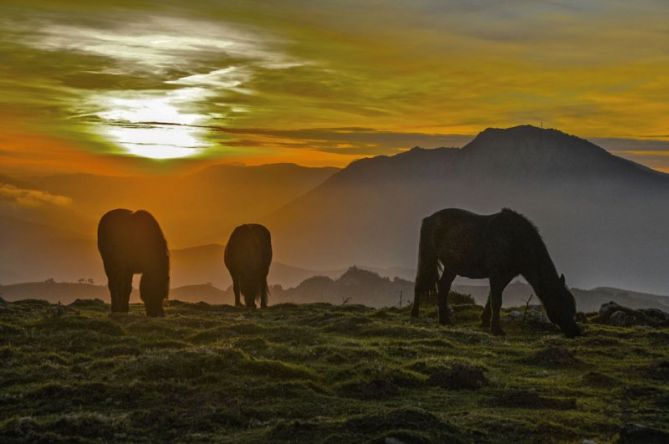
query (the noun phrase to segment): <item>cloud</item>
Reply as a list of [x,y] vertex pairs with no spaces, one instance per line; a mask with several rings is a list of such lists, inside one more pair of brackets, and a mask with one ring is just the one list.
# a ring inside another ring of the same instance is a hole
[[4,184],[0,183],[0,199],[12,201],[21,206],[28,207],[36,207],[46,205],[65,207],[72,205],[72,199],[68,197],[37,190],[19,188],[19,187],[9,184]]
[[[363,2],[348,0],[310,2],[305,0],[222,2],[165,0],[157,10],[153,1],[117,2],[102,0],[90,3],[78,1],[4,0],[0,8],[0,105],[45,133],[73,141],[98,159],[111,154],[124,159],[135,155],[151,157],[230,158],[235,161],[274,159],[281,151],[297,161],[319,153],[340,153],[352,157],[389,153],[412,146],[458,145],[445,136],[474,134],[488,126],[501,127],[540,122],[583,137],[638,138],[645,134],[664,134],[669,105],[666,94],[669,43],[665,19],[669,4],[660,0],[594,0],[590,2],[513,0],[508,2],[455,0],[446,2],[436,0]],[[218,128],[259,129],[255,134],[223,132]],[[341,131],[353,127],[370,131]]]

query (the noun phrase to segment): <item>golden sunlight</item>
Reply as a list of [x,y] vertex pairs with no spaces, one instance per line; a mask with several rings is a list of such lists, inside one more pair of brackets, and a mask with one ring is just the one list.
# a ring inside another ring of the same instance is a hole
[[119,145],[130,155],[156,159],[169,159],[191,157],[201,153],[207,146],[204,140],[204,130],[196,125],[204,120],[204,115],[186,112],[183,108],[193,107],[195,101],[207,93],[201,88],[183,88],[172,92],[134,98],[110,97],[98,99],[105,109],[95,115],[103,121],[99,128],[100,135]]

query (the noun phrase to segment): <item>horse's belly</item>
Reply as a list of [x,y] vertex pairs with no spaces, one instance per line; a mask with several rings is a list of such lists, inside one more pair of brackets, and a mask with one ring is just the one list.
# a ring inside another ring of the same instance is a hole
[[455,274],[461,276],[474,279],[484,278],[488,277],[488,270],[482,256],[476,251],[470,249],[466,249],[455,250],[453,249],[442,254],[440,260],[444,266],[444,270]]
[[455,274],[457,274],[457,275],[472,279],[479,279],[488,278],[490,274],[486,271],[481,269],[475,268],[477,269],[466,269],[461,272]]

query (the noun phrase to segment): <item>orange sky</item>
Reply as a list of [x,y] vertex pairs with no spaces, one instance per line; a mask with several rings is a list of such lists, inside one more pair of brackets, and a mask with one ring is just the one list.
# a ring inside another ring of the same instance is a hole
[[281,162],[342,166],[359,157],[393,153],[416,146],[460,146],[485,127],[507,127],[525,123],[557,128],[595,141],[611,151],[660,170],[669,171],[669,47],[668,2],[661,0],[575,2],[481,1],[355,2],[351,1],[211,2],[196,0],[187,3],[166,0],[158,10],[152,1],[4,0],[0,6],[0,103],[4,125],[0,135],[0,161],[6,171],[21,174],[86,171],[107,174],[170,173],[213,163],[255,164]]

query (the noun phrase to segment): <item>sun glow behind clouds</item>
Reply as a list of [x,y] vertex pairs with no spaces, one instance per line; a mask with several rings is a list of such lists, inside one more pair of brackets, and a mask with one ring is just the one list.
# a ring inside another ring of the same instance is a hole
[[156,159],[168,159],[194,156],[201,153],[207,146],[204,140],[205,131],[197,125],[205,121],[206,115],[185,112],[182,108],[192,104],[206,95],[206,91],[196,88],[185,88],[168,93],[156,93],[133,98],[119,97],[96,97],[95,101],[105,109],[95,115],[102,120],[97,128],[101,135],[112,140],[132,155]]
[[[251,76],[241,68],[233,66],[203,74],[191,75],[164,82],[170,84],[184,86],[170,91],[125,92],[126,97],[113,95],[93,96],[91,105],[104,108],[95,114],[101,121],[97,129],[102,136],[112,140],[132,155],[157,159],[167,159],[197,156],[210,146],[206,142],[207,131],[204,126],[213,113],[197,112],[206,107],[206,101],[226,90],[244,91],[241,87]],[[225,118],[224,114],[216,113],[217,118]],[[235,112],[244,112],[238,106]]]
[[[254,94],[243,85],[252,79],[254,67],[270,70],[286,69],[302,63],[269,46],[267,37],[223,23],[212,23],[164,17],[154,17],[142,22],[130,21],[106,30],[83,26],[76,27],[64,24],[47,24],[35,39],[28,39],[27,44],[53,51],[63,50],[106,57],[114,61],[113,67],[106,67],[99,73],[137,75],[147,78],[162,77],[161,83],[168,89],[109,90],[104,93],[85,92],[86,111],[79,114],[95,117],[91,130],[121,148],[127,154],[156,159],[168,159],[198,156],[213,146],[207,139],[207,124],[214,120],[229,119],[233,115],[247,112],[243,105],[225,103],[226,94],[233,92],[239,95]],[[203,70],[212,57],[221,59],[223,66],[209,66]],[[199,72],[193,70],[193,66],[200,66]],[[272,38],[274,45],[279,39]]]

